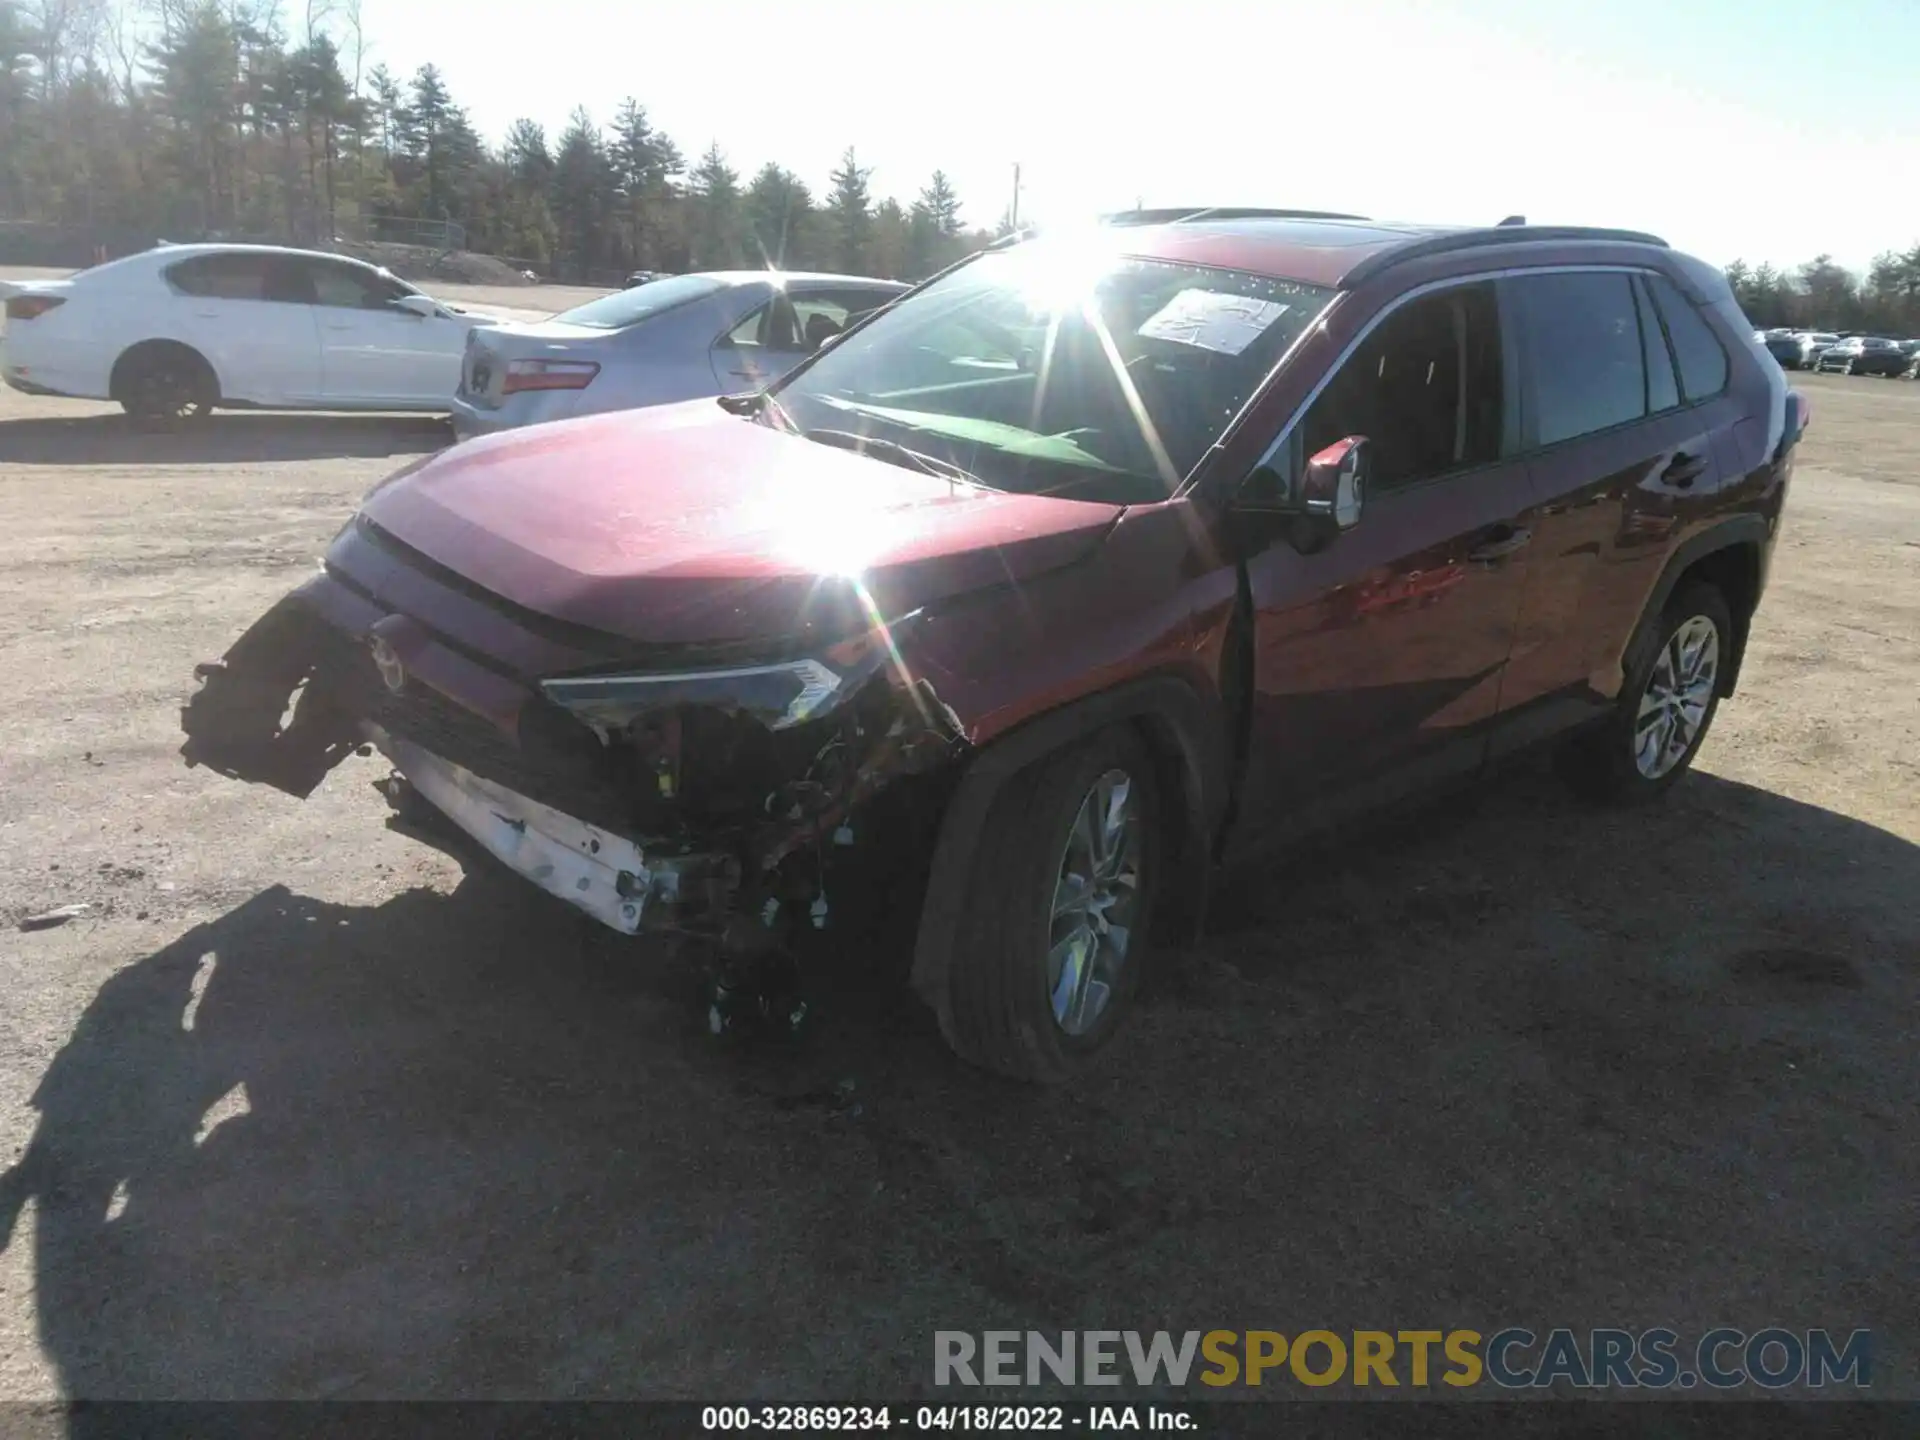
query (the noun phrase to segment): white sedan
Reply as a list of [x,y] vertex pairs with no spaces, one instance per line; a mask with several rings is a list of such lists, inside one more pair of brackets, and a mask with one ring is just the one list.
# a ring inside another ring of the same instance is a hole
[[135,418],[176,420],[202,416],[217,407],[337,410],[401,410],[446,413],[459,380],[468,331],[498,320],[438,302],[382,269],[337,255],[273,247],[198,244],[166,245],[58,280],[0,283],[7,315],[0,378],[24,393],[117,401]]

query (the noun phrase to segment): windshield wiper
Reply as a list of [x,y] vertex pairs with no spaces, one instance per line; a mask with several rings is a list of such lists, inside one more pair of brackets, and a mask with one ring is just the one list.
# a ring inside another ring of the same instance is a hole
[[966,469],[950,461],[926,454],[894,441],[847,430],[825,428],[800,432],[804,439],[865,454],[934,476],[984,490],[993,488]]

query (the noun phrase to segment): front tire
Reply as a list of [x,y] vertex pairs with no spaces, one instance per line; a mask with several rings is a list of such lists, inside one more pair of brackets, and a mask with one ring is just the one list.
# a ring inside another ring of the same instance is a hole
[[1113,728],[1042,763],[1010,784],[990,812],[958,929],[943,1033],[956,1052],[971,1063],[1026,1082],[1058,1083],[1080,1070],[1117,1032],[1130,1010],[1146,969],[1163,853],[1161,800],[1148,747],[1131,729]]
[[1665,793],[1688,771],[1717,713],[1719,681],[1730,661],[1734,621],[1720,589],[1696,580],[1681,585],[1652,626],[1645,631],[1612,715],[1601,725],[1575,738],[1561,753],[1560,773],[1574,790],[1588,799],[1633,804]]

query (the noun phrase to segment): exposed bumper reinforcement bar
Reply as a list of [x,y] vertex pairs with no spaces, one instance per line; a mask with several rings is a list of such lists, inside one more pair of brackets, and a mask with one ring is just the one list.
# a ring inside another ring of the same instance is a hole
[[637,934],[655,906],[669,911],[680,902],[682,876],[710,869],[715,860],[705,855],[667,857],[650,862],[636,841],[587,823],[503,787],[368,722],[361,730],[426,800],[514,872],[622,934]]

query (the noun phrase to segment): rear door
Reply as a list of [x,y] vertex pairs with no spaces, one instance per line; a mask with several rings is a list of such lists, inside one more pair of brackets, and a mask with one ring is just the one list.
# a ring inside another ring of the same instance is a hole
[[1297,467],[1320,448],[1353,434],[1372,441],[1376,467],[1361,522],[1323,549],[1305,555],[1281,539],[1247,561],[1255,641],[1252,719],[1241,830],[1247,849],[1478,767],[1484,758],[1531,559],[1532,498],[1525,462],[1514,454],[1514,400],[1495,286],[1484,280],[1451,286],[1402,304],[1363,338],[1293,427],[1273,462]]
[[312,405],[322,399],[320,349],[313,309],[288,289],[280,258],[270,252],[237,251],[192,256],[164,270],[165,280],[177,297],[168,318],[176,337],[193,346],[212,362],[225,397],[261,404]]
[[[1698,316],[1674,310],[1673,326],[1686,325],[1684,345],[1676,346],[1652,287],[1673,288],[1662,276],[1615,268],[1543,271],[1502,280],[1503,301],[1514,316],[1523,382],[1523,433],[1533,487],[1540,498],[1535,557],[1506,684],[1509,720],[1496,749],[1513,749],[1603,711],[1618,688],[1620,659],[1678,530],[1711,506],[1721,473],[1714,407],[1727,385],[1727,358]],[[1675,350],[1684,349],[1694,393],[1684,390]]]
[[299,261],[309,278],[322,347],[323,379],[329,400],[342,405],[423,408],[447,405],[459,385],[468,325],[443,314],[425,316],[398,308],[395,302],[410,289],[372,267],[343,260],[312,258]]

